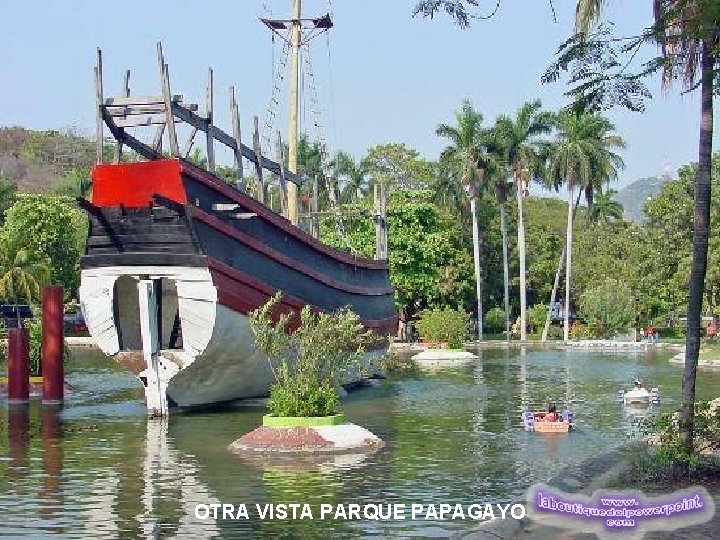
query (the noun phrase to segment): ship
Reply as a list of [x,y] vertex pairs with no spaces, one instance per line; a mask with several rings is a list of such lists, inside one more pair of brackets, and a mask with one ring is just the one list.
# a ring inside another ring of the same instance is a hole
[[[386,235],[374,260],[325,245],[314,235],[298,226],[297,185],[304,181],[293,160],[281,155],[274,161],[263,155],[256,116],[251,148],[242,142],[237,102],[231,87],[232,135],[220,130],[213,121],[212,70],[209,74],[205,112],[171,92],[168,68],[159,42],[158,57],[162,94],[155,96],[131,96],[126,72],[124,93],[116,97],[103,96],[102,53],[98,50],[95,74],[97,120],[98,163],[92,170],[92,198],[77,201],[90,218],[86,252],[81,259],[80,304],[89,332],[100,349],[138,377],[143,386],[149,415],[165,416],[173,407],[194,408],[265,396],[274,380],[270,362],[256,345],[248,316],[280,291],[281,299],[277,311],[290,314],[295,325],[305,305],[318,312],[333,312],[348,306],[378,338],[366,353],[367,362],[382,354],[398,322],[386,253]],[[237,178],[233,185],[215,172],[214,145],[218,141],[234,154]],[[207,167],[200,166],[187,159],[198,133],[207,140]],[[296,54],[301,44],[299,34],[305,20],[297,14],[284,23],[289,30],[291,54]],[[265,205],[265,187],[275,177],[282,197],[282,214]],[[105,163],[104,129],[109,129],[115,144],[114,158]],[[183,124],[191,131],[186,146],[180,149],[177,126]],[[143,142],[132,128],[155,129],[152,142]],[[384,215],[374,215],[379,239],[386,230]],[[330,27],[328,16],[308,21],[321,29]],[[253,172],[254,193],[243,171],[248,163]],[[126,148],[135,153],[133,162],[121,159]],[[350,376],[353,380],[371,374],[365,369]]]

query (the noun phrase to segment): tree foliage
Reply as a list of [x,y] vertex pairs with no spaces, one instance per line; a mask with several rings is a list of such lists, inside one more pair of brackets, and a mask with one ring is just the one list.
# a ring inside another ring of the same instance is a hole
[[50,271],[49,279],[53,283],[63,285],[68,291],[77,287],[79,275],[78,268],[80,249],[77,233],[78,225],[86,220],[80,211],[73,207],[69,198],[32,194],[20,195],[15,204],[8,210],[4,224],[0,229],[0,247],[3,253],[16,255],[22,252],[26,254],[28,260],[49,265]]
[[612,337],[622,330],[629,328],[635,318],[635,311],[634,298],[631,290],[624,282],[607,277],[599,285],[588,290],[580,296],[579,306],[581,315],[597,337],[606,338]]
[[279,292],[264,305],[251,313],[250,322],[258,347],[267,357],[276,380],[272,386],[268,405],[271,413],[278,416],[298,416],[305,417],[337,415],[339,404],[338,388],[344,379],[361,368],[360,361],[371,336],[363,328],[358,316],[349,310],[343,310],[337,313],[313,313],[308,305],[300,313],[299,327],[291,331],[293,318],[280,307],[281,295]]

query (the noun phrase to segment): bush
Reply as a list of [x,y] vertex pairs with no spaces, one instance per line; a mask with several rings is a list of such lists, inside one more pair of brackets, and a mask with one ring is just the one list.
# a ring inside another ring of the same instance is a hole
[[270,390],[269,409],[271,414],[278,416],[299,416],[304,417],[336,415],[340,404],[338,389],[346,375],[357,370],[371,334],[364,331],[357,315],[346,309],[336,313],[313,313],[307,305],[301,311],[298,329],[290,332],[292,319],[279,305],[281,296],[279,292],[264,305],[251,313],[250,322],[258,347],[268,358],[275,380]]
[[657,476],[675,478],[698,466],[704,455],[715,455],[720,449],[720,401],[716,400],[712,402],[697,402],[695,406],[693,448],[691,452],[686,449],[681,439],[676,414],[666,414],[658,418],[652,425],[653,438],[658,445],[650,459],[651,471]]
[[544,326],[548,311],[548,306],[541,304],[537,304],[528,310],[528,321],[532,329],[536,332],[544,327]]
[[488,332],[493,333],[499,333],[505,331],[505,311],[500,308],[496,307],[489,310],[485,315],[485,328]]
[[569,339],[574,340],[591,339],[589,338],[595,337],[593,330],[591,327],[578,321],[574,321],[571,326],[569,330]]
[[447,343],[448,348],[453,349],[458,349],[462,347],[468,332],[469,324],[469,318],[468,314],[461,310],[455,310],[447,307],[442,309],[436,308],[422,311],[419,315],[417,322],[417,326],[420,336],[423,341]]
[[609,338],[630,327],[635,318],[635,306],[634,295],[628,286],[624,283],[607,277],[602,284],[592,289],[587,290],[580,298],[579,307],[584,319],[592,331],[593,337],[604,338]]

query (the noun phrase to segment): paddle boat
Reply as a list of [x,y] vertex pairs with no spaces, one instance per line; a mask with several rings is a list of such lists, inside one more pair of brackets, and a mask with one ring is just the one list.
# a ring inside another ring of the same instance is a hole
[[637,380],[636,379],[634,389],[627,391],[623,389],[618,391],[618,401],[627,406],[647,406],[659,404],[660,398],[658,388],[653,388],[649,391],[643,386],[641,381]]
[[548,411],[524,411],[522,416],[525,430],[540,433],[567,433],[574,428],[574,423],[573,412],[566,410],[559,414],[559,420],[547,420]]

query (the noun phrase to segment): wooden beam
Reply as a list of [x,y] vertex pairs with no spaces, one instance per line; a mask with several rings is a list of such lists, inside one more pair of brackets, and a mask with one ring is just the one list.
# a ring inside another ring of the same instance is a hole
[[[129,117],[114,117],[116,125],[123,128],[132,127],[166,124],[166,115],[163,111],[163,113],[143,115],[136,115]],[[175,119],[175,123],[182,123],[182,120]]]
[[[109,97],[104,100],[104,105],[108,107],[120,107],[136,105],[165,105],[165,100],[164,96],[133,96],[123,94],[121,97]],[[183,96],[181,95],[172,95],[172,102],[183,102]]]
[[[114,117],[127,117],[135,115],[160,114],[165,114],[166,109],[164,104],[154,104],[146,105],[109,106],[103,107]],[[184,104],[185,107],[191,110],[197,111],[198,107],[197,104]]]
[[[122,92],[123,96],[128,97],[130,94],[129,82],[130,80],[130,70],[126,70],[124,78]],[[122,152],[122,146],[123,146],[121,141],[117,141],[115,150],[114,163],[120,163]]]
[[114,123],[113,119],[108,115],[106,111],[103,111],[103,120],[110,130],[115,139],[121,142],[142,156],[149,160],[161,158],[162,157],[161,153],[119,128]]
[[235,87],[231,85],[230,90],[230,102],[233,136],[237,147],[233,148],[237,173],[237,181],[236,186],[240,191],[245,191],[243,163],[242,153],[240,149],[242,148],[241,135],[241,131],[239,115],[239,108],[236,100]]
[[281,134],[278,130],[277,137],[277,159],[280,166],[280,174],[278,174],[279,183],[281,191],[281,206],[283,215],[287,218],[289,218],[290,210],[288,206],[288,193],[285,169],[285,151]]
[[208,83],[206,89],[206,119],[208,128],[206,132],[206,149],[208,170],[213,173],[215,172],[214,138],[212,133],[213,113],[213,100],[214,96],[213,79],[213,72],[212,68],[209,68],[208,73]]
[[103,162],[103,113],[102,109],[103,99],[103,83],[102,60],[102,52],[98,47],[97,52],[95,70],[96,110],[96,162],[99,164]]
[[162,43],[158,42],[157,47],[158,61],[162,84],[163,94],[166,110],[166,123],[167,127],[170,151],[174,156],[179,157],[179,151],[176,132],[174,122],[172,94],[170,88],[169,72],[167,64],[165,62],[162,47]]
[[194,145],[194,139],[198,131],[198,127],[193,127],[193,128],[184,148],[182,152],[184,159],[188,159]]
[[153,140],[152,147],[157,154],[162,154],[162,140],[166,124],[164,123],[157,127]]
[[263,160],[261,146],[260,142],[259,121],[257,116],[254,117],[253,147],[254,146],[253,161],[255,164],[256,178],[258,191],[257,198],[259,202],[263,204],[265,203],[264,192],[264,183],[262,162]]

